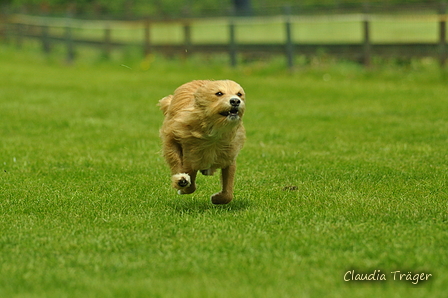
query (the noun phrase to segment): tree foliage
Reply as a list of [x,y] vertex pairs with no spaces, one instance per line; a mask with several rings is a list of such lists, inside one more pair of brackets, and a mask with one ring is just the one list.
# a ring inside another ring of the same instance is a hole
[[356,7],[361,7],[367,3],[371,5],[375,6],[423,5],[430,5],[434,7],[440,5],[441,0],[302,0],[298,1],[288,0],[226,0],[222,1],[214,0],[203,0],[199,1],[189,0],[81,0],[74,1],[70,0],[0,0],[0,7],[7,8],[13,12],[62,14],[62,13],[103,15],[132,16],[136,17],[147,16],[158,18],[232,15],[230,14],[243,15],[254,14],[258,15],[276,13],[281,13],[285,6],[291,7],[295,11],[304,11],[312,9],[344,9]]

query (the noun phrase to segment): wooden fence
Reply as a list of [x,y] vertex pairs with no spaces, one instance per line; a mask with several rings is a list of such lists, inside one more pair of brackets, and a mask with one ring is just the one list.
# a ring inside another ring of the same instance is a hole
[[[88,21],[69,18],[51,18],[20,15],[4,17],[1,32],[3,39],[15,43],[19,48],[25,39],[34,39],[40,41],[43,53],[50,53],[55,43],[65,44],[67,60],[72,62],[76,57],[76,47],[82,45],[96,47],[102,51],[105,57],[110,57],[112,51],[121,47],[132,46],[140,47],[144,56],[154,52],[170,55],[180,54],[186,56],[197,53],[228,53],[231,66],[237,66],[239,55],[258,56],[277,54],[284,55],[287,67],[293,68],[296,55],[314,55],[321,52],[346,59],[355,60],[369,67],[373,56],[417,57],[430,56],[438,59],[441,66],[445,65],[447,57],[446,34],[446,25],[447,15],[443,13],[428,15],[405,16],[409,24],[421,24],[433,28],[432,33],[417,40],[407,39],[381,41],[381,38],[372,38],[372,24],[377,24],[384,16],[365,14],[319,17],[282,16],[267,18],[230,18],[218,20],[219,26],[200,19],[175,20],[168,22],[155,22],[144,20],[120,22],[116,21]],[[344,29],[336,30],[342,40],[333,39],[329,41],[312,39],[313,27],[309,24],[315,24],[324,19],[330,26],[348,23],[360,27],[352,32],[356,37],[344,36]],[[304,32],[312,32],[308,40],[300,40]],[[197,38],[197,31],[206,32],[207,38]],[[258,38],[252,38],[250,28],[258,32]],[[123,29],[132,30],[132,34],[119,34]],[[240,37],[241,29],[246,26],[246,36]],[[274,35],[264,37],[270,30],[274,28]],[[406,31],[406,26],[402,25],[401,31]],[[163,27],[171,29],[163,33]],[[416,30],[414,25],[408,31]],[[257,30],[254,24],[261,25]],[[397,17],[392,15],[389,20]]]

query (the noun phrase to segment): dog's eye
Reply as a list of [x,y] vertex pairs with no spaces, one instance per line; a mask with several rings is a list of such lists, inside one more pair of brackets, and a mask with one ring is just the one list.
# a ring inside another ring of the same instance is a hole
[[240,92],[239,91],[236,95],[239,97],[241,97],[243,94]]
[[223,96],[224,94],[223,93],[219,91],[220,92],[215,93],[216,96]]

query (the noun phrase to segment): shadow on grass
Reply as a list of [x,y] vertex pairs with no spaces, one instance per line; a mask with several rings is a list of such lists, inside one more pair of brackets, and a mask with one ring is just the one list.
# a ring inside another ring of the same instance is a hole
[[245,199],[241,199],[237,197],[231,202],[225,205],[216,205],[212,204],[208,198],[200,197],[177,197],[168,199],[166,202],[166,205],[178,213],[183,214],[187,213],[190,214],[198,213],[196,214],[207,213],[221,213],[236,212],[248,209],[253,205],[252,201]]

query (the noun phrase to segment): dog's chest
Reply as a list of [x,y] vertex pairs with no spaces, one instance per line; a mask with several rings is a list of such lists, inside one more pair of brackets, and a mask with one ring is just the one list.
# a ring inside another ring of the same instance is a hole
[[203,141],[201,142],[196,142],[187,147],[184,153],[185,157],[185,161],[190,164],[192,168],[199,170],[203,170],[211,168],[221,168],[226,167],[231,164],[235,157],[235,153],[233,148],[229,143],[208,141]]

